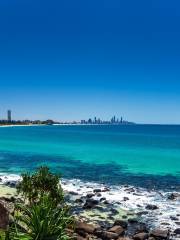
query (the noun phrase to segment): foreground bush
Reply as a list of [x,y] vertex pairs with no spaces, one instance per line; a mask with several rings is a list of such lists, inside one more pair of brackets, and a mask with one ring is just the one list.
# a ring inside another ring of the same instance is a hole
[[22,181],[18,184],[17,189],[18,194],[22,194],[23,197],[31,203],[37,202],[41,197],[42,196],[46,194],[47,195],[55,202],[58,204],[63,201],[63,191],[60,185],[60,176],[51,173],[48,167],[40,167],[36,173],[32,174],[27,173],[22,175]]
[[6,240],[64,240],[68,239],[65,229],[72,224],[72,218],[69,214],[69,208],[65,205],[64,201],[63,192],[59,182],[60,181],[59,176],[52,174],[47,167],[41,167],[37,172],[31,175],[29,174],[22,174],[22,182],[17,186],[18,193],[21,193],[24,198],[24,204],[16,204],[14,214],[14,220],[9,229],[6,235]]

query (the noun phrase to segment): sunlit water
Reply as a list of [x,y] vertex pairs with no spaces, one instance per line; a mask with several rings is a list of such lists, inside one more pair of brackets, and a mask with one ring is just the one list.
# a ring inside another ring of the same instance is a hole
[[105,125],[88,126],[43,126],[21,127],[5,127],[0,128],[0,172],[9,173],[19,173],[34,170],[37,166],[44,165],[49,165],[53,171],[62,173],[63,177],[71,179],[76,178],[88,181],[103,182],[111,184],[130,184],[138,186],[163,188],[180,187],[180,126],[142,125],[126,125],[119,126]]

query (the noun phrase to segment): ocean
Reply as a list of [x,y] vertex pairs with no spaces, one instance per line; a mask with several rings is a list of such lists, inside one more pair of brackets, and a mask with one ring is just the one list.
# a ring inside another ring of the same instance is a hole
[[180,126],[170,125],[71,125],[60,125],[58,126],[44,126],[0,127],[0,171],[1,175],[10,174],[21,174],[22,172],[31,171],[42,165],[48,165],[55,173],[61,173],[62,177],[66,179],[79,179],[82,181],[102,183],[113,185],[123,185],[127,184],[139,187],[154,189],[168,190],[173,189],[180,190]]

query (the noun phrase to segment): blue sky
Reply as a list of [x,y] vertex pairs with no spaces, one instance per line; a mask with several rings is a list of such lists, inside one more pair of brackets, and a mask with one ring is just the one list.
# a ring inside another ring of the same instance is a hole
[[180,14],[180,4],[178,0],[169,1],[165,0],[136,1],[132,0],[123,1],[119,0],[106,1],[98,0],[85,1],[63,0],[45,1],[37,0],[2,0],[0,4],[0,117],[4,117],[8,108],[12,109],[14,119],[43,119],[52,118],[58,120],[78,120],[96,116],[104,119],[109,118],[113,115],[122,116],[131,121],[146,123],[180,123]]

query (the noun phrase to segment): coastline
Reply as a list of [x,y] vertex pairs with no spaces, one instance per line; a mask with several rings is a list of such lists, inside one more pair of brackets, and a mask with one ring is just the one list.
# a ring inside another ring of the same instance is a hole
[[[108,226],[117,220],[135,221],[146,224],[149,229],[153,229],[158,228],[172,232],[176,230],[180,224],[180,192],[172,193],[174,192],[152,191],[141,188],[126,185],[118,186],[113,185],[109,186],[102,184],[91,182],[85,182],[75,179],[70,180],[62,179],[61,184],[64,191],[66,200],[72,207],[72,213],[83,221],[93,224],[99,224]],[[20,176],[12,174],[9,175],[5,174],[1,174],[0,177],[1,181],[0,190],[0,198],[11,198],[16,196],[15,184],[20,180]],[[179,238],[174,237],[175,240]]]

